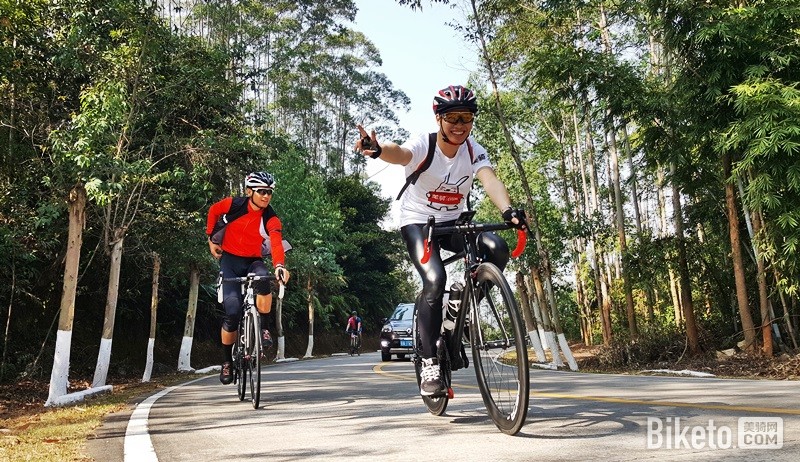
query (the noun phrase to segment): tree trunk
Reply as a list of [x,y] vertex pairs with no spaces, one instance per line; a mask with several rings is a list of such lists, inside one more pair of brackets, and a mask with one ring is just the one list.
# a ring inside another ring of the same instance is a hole
[[[633,210],[637,233],[637,239],[641,242],[643,232],[643,228],[640,207],[640,200],[638,192],[636,170],[633,160],[634,155],[631,150],[628,135],[627,126],[623,126],[621,130],[623,138],[623,144],[626,156],[631,182],[631,203]],[[647,280],[643,281],[646,306],[646,318],[649,323],[653,322],[655,318],[654,307],[654,292],[652,288],[652,281]]]
[[16,267],[13,254],[11,257],[11,281],[9,293],[9,302],[7,312],[7,317],[4,335],[2,358],[2,362],[0,365],[0,380],[5,379],[5,370],[7,355],[9,335],[12,311],[14,300],[14,294],[16,290]]
[[[660,164],[657,165],[656,182],[658,209],[659,237],[663,238],[668,235],[666,204],[666,199],[664,191],[665,180],[664,173],[664,169]],[[669,264],[667,269],[668,273],[670,294],[670,299],[672,303],[676,327],[683,326],[683,318],[679,295],[673,265]]]
[[82,243],[82,233],[85,223],[86,191],[81,183],[72,188],[69,194],[69,219],[68,238],[60,310],[60,314],[53,365],[49,387],[49,393],[46,406],[54,405],[60,397],[67,393],[71,340],[76,293],[79,270],[80,254]]
[[195,370],[191,366],[191,353],[193,342],[193,335],[195,324],[197,304],[198,303],[200,270],[193,264],[190,269],[190,283],[188,303],[183,336],[179,355],[178,366],[178,371],[191,371]]
[[[763,344],[762,349],[763,353],[769,357],[773,356],[773,338],[770,329],[773,324],[774,314],[772,310],[768,294],[766,279],[766,266],[763,254],[759,251],[757,241],[759,237],[763,224],[760,213],[756,210],[751,212],[743,200],[742,205],[743,213],[750,238],[753,252],[753,257],[756,263],[757,269],[757,283],[759,295],[759,304],[761,319],[761,327]],[[744,188],[741,178],[737,178],[737,186],[740,196],[744,198]],[[774,325],[777,339],[780,342],[779,333],[779,329]]]
[[525,281],[524,276],[521,272],[516,272],[516,286],[519,292],[520,306],[526,326],[527,332],[537,358],[538,362],[542,363],[546,362],[546,356],[544,352],[535,320],[530,304],[530,299]]
[[[797,349],[798,347],[795,331],[791,317],[791,313],[789,303],[787,303],[786,298],[783,291],[779,290],[778,292],[783,310],[783,317],[788,335],[792,343],[792,348]],[[775,281],[775,285],[778,286],[780,280],[777,269],[773,267],[773,273]]]
[[[578,367],[567,341],[563,333],[560,322],[560,315],[556,305],[550,308],[550,316],[555,336],[561,351],[566,359],[571,370],[577,371]],[[559,360],[554,362],[557,365],[562,365],[563,363]],[[552,350],[554,353],[558,350],[554,349]],[[542,308],[547,309],[547,306]]]
[[[697,355],[700,349],[692,298],[690,278],[686,254],[683,225],[682,207],[680,197],[680,192],[674,179],[672,185],[672,197],[674,221],[676,241],[678,253],[678,265],[680,280],[680,297],[689,350],[692,355]],[[671,163],[671,172],[674,178],[675,172],[675,162]]]
[[[620,259],[619,263],[626,303],[626,314],[630,336],[635,339],[638,335],[638,331],[632,291],[632,285],[624,261],[627,251],[627,239],[625,233],[625,224],[618,158],[618,153],[616,139],[616,131],[612,126],[606,130],[609,147],[610,165],[615,201],[615,213],[618,241],[620,248]],[[607,111],[606,115],[609,120],[610,125],[612,118],[610,111]]]
[[736,208],[734,184],[731,180],[732,160],[730,153],[725,153],[722,158],[723,164],[726,204],[726,208],[731,246],[737,299],[744,339],[739,345],[743,350],[752,350],[755,346],[755,329],[749,308],[740,238],[738,213]]
[[308,358],[312,357],[312,353],[314,341],[314,305],[313,286],[311,276],[309,276],[307,282],[307,293],[308,321],[309,329],[307,350],[304,357]]
[[113,232],[114,238],[111,244],[111,257],[104,322],[102,335],[92,387],[99,387],[106,384],[107,377],[110,361],[113,339],[116,310],[118,300],[121,263],[125,233],[125,228],[115,228]]
[[597,260],[596,264],[598,269],[597,277],[597,281],[600,287],[602,304],[601,311],[604,340],[604,345],[610,345],[613,338],[612,325],[612,316],[613,302],[611,296],[611,289],[606,274],[605,254],[600,249],[596,249],[596,256]]
[[157,311],[159,298],[158,295],[160,268],[161,262],[159,254],[154,252],[153,255],[153,264],[151,288],[151,302],[150,331],[147,349],[146,367],[143,375],[142,382],[149,382],[151,377],[154,358],[153,357],[157,323]]
[[[584,238],[576,236],[571,241],[572,246],[571,250],[576,297],[581,335],[585,345],[592,345],[591,330],[591,304],[586,296],[583,280],[581,276],[581,266],[585,255]],[[565,205],[564,219],[568,226],[574,226],[573,213],[579,223],[583,223],[586,210],[582,205],[586,201],[582,201],[578,186],[574,182],[570,183],[569,179],[576,177],[575,166],[581,164],[575,159],[570,158],[570,163],[566,161],[563,146],[559,173],[562,179],[561,184],[562,199]],[[574,109],[572,114],[573,126],[577,129]],[[584,181],[583,185],[585,186],[585,175],[581,170],[581,176]],[[581,147],[577,144],[574,151],[581,151]],[[561,143],[560,138],[553,133],[554,137]],[[570,189],[574,194],[574,201],[570,195]],[[576,132],[576,142],[580,138]],[[568,163],[572,168],[568,170]]]
[[527,278],[524,278],[526,287],[525,290],[530,296],[531,302],[531,309],[540,341],[544,352],[550,349],[550,348],[544,326],[545,324],[542,316],[541,309],[543,302],[540,302],[539,295],[537,293],[532,274],[529,274]]
[[[609,346],[613,338],[611,314],[612,304],[610,290],[604,274],[604,252],[601,245],[598,245],[597,233],[593,230],[589,246],[593,264],[597,302],[600,312],[600,316],[604,345]],[[594,144],[588,129],[583,133],[586,141],[587,166],[590,170],[589,178],[590,210],[590,215],[602,218],[602,211],[600,207],[598,187],[599,183],[596,166]],[[587,108],[587,114],[589,104],[586,95],[583,95],[584,104]]]
[[[772,319],[770,315],[770,304],[768,294],[766,279],[766,271],[763,253],[758,251],[757,245],[754,239],[753,248],[755,253],[757,268],[757,282],[759,294],[759,303],[761,319],[761,328],[763,345],[762,350],[765,356],[772,357],[774,353],[773,352]],[[753,231],[755,239],[757,239],[762,228],[762,223],[760,215],[756,210],[753,214]]]
[[545,335],[547,339],[547,346],[549,347],[552,357],[552,362],[556,367],[563,366],[563,362],[561,358],[559,346],[556,336],[553,330],[553,326],[547,304],[541,277],[537,268],[533,267],[531,270],[531,276],[539,304],[539,309]]

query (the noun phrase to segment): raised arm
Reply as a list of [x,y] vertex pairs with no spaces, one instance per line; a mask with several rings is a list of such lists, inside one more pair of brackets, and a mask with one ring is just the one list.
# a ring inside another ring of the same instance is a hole
[[373,158],[379,158],[385,162],[405,166],[412,160],[412,152],[393,142],[378,142],[374,129],[369,136],[361,124],[357,125],[359,133],[359,140],[356,142],[355,149],[360,152],[365,156]]

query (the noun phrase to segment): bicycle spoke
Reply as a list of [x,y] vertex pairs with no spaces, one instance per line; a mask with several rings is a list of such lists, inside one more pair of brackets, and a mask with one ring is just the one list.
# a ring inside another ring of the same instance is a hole
[[248,314],[248,319],[249,329],[251,336],[249,348],[249,357],[248,364],[250,379],[251,400],[255,409],[259,407],[260,400],[261,376],[260,366],[261,350],[261,340],[260,317],[253,308]]
[[471,335],[476,374],[488,412],[497,426],[506,433],[516,434],[524,423],[527,413],[529,382],[527,355],[524,332],[513,295],[499,269],[490,264],[483,264],[479,269],[480,299],[471,316]]

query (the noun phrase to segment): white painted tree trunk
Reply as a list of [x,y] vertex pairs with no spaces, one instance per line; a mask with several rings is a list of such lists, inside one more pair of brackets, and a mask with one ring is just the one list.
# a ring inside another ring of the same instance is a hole
[[563,353],[571,370],[576,371],[578,370],[578,366],[573,354],[563,333],[559,333],[557,337]]
[[142,382],[149,382],[151,378],[154,357],[153,356],[154,345],[156,332],[157,322],[158,292],[158,286],[160,271],[160,254],[153,252],[153,270],[151,286],[151,310],[150,329],[145,370],[143,375]]
[[546,331],[548,342],[551,346],[550,350],[552,357],[552,362],[555,366],[560,367],[564,365],[564,363],[562,359],[558,341],[557,341],[555,332],[551,331]]
[[49,387],[49,396],[44,406],[52,406],[58,398],[66,394],[67,392],[69,368],[70,357],[71,337],[72,331],[57,330],[56,346],[54,360]]
[[101,340],[94,377],[92,384],[92,387],[99,387],[105,385],[110,364],[111,350],[113,339],[109,338],[102,338]]
[[107,298],[103,330],[92,387],[98,387],[106,384],[109,367],[117,303],[118,299],[121,264],[125,229],[123,228],[118,228],[114,230],[114,240],[111,246],[111,260],[109,274],[109,280],[107,292]]
[[285,338],[284,336],[280,336],[279,338],[278,336],[278,347],[276,357],[276,361],[283,360],[285,359]]
[[308,358],[312,357],[313,344],[314,340],[313,336],[314,334],[314,298],[312,289],[313,287],[310,275],[307,282],[307,286],[308,294],[307,299],[309,328],[308,343],[307,349],[304,357]]
[[547,334],[547,330],[544,328],[544,324],[538,299],[535,299],[533,305],[534,310],[534,315],[536,319],[537,323],[536,329],[544,351],[547,351],[551,349],[550,344],[548,341],[549,338]]
[[314,339],[313,335],[309,335],[308,338],[308,344],[306,352],[304,358],[309,358],[313,357],[312,354]]
[[142,378],[142,382],[149,382],[151,378],[154,357],[153,356],[155,338],[149,338],[148,343],[147,352],[146,365],[144,373]]
[[178,371],[189,372],[194,370],[191,366],[191,350],[193,342],[193,334],[195,323],[199,289],[199,269],[192,267],[190,273],[190,289],[185,323],[184,334],[179,355],[178,366]]
[[528,335],[532,345],[537,358],[537,362],[546,362],[546,355],[544,351],[540,337],[541,333],[537,330],[529,331]]
[[537,329],[537,324],[535,320],[535,316],[531,307],[531,299],[524,276],[521,272],[516,272],[515,281],[519,297],[520,304],[519,308],[523,316],[525,327],[537,358],[538,362],[543,363],[547,361]]
[[193,341],[193,337],[184,336],[182,339],[180,351],[179,356],[178,367],[178,371],[185,372],[190,372],[194,370],[191,366],[190,358]]
[[57,334],[53,366],[51,373],[48,398],[45,405],[50,406],[55,405],[59,398],[67,393],[70,356],[71,338],[80,256],[80,251],[82,244],[82,232],[85,221],[86,192],[82,185],[77,185],[69,192],[69,221],[67,250],[65,260],[65,264],[59,323]]

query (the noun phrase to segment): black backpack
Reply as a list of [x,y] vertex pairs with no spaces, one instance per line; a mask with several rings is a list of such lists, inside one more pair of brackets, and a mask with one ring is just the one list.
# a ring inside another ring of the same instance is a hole
[[[421,174],[429,168],[432,162],[436,146],[437,132],[429,133],[429,144],[428,151],[425,158],[423,160],[412,173],[408,176],[404,185],[401,189],[396,198],[398,201],[404,192],[410,184],[415,184]],[[474,153],[470,142],[467,139],[466,141],[471,163],[474,163]]]

